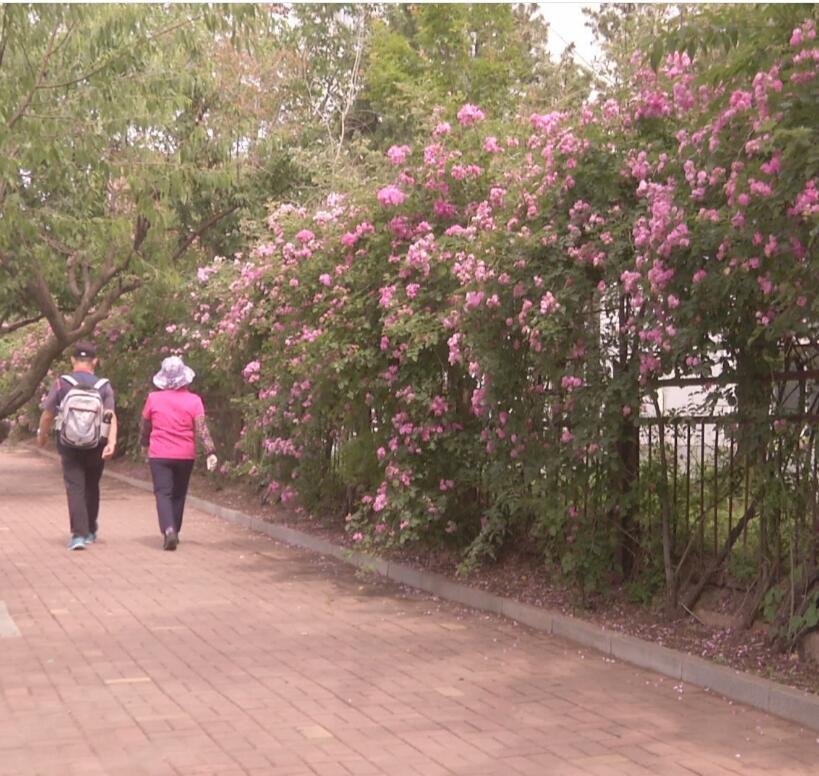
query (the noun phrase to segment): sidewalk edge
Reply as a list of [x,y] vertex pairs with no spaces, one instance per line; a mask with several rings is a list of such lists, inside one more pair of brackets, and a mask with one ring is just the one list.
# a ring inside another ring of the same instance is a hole
[[[378,573],[392,580],[478,610],[501,615],[532,628],[596,650],[607,656],[719,694],[726,698],[819,731],[819,697],[769,680],[716,664],[702,658],[658,645],[632,636],[618,633],[576,618],[483,591],[454,581],[444,576],[349,549],[293,528],[269,522],[234,509],[218,505],[196,496],[189,496],[187,502],[190,506],[229,522],[289,544],[340,560],[367,571]],[[152,483],[106,470],[105,475],[143,490],[152,491]],[[43,455],[57,459],[57,455],[47,451],[37,450]]]

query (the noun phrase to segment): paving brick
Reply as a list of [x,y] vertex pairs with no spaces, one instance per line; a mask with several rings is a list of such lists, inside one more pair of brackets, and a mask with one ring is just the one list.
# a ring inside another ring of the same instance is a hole
[[[669,774],[816,774],[817,736],[782,720],[687,686],[681,702],[672,680],[622,663],[604,662],[596,651],[367,575],[337,561],[323,539],[312,544],[324,557],[280,543],[275,537],[296,537],[290,529],[256,534],[248,528],[259,524],[229,512],[231,523],[208,515],[189,502],[181,544],[176,554],[161,551],[151,492],[106,477],[103,482],[100,542],[81,554],[64,551],[67,517],[58,465],[26,448],[0,447],[0,583],[3,603],[20,636],[3,637],[0,667],[0,775],[169,776],[260,774],[267,776],[569,776]],[[465,605],[473,601],[470,591],[437,578],[438,594],[455,591]],[[506,613],[542,625],[532,607],[506,607]],[[582,623],[561,619],[555,631],[583,631]]]

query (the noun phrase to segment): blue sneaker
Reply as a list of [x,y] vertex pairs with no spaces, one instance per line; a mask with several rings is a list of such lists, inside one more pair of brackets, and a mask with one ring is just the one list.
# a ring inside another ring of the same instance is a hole
[[76,550],[84,550],[86,546],[86,541],[85,537],[81,536],[73,536],[70,540],[67,546],[68,549],[73,551]]
[[90,533],[84,537],[85,544],[93,544],[96,540],[97,537],[96,533],[92,532]]

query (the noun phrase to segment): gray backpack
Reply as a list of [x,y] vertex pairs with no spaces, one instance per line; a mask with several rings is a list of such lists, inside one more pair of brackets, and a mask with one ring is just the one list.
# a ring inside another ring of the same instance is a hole
[[56,422],[60,442],[69,447],[80,449],[91,449],[99,446],[102,434],[104,408],[100,390],[109,381],[103,377],[91,385],[84,385],[68,374],[60,378],[71,386],[60,404]]

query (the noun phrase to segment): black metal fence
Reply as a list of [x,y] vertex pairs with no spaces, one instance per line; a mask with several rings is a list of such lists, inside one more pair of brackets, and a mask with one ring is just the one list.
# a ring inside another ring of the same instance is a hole
[[[799,550],[811,549],[815,556],[819,522],[819,450],[817,446],[819,425],[816,418],[779,419],[771,422],[769,428],[757,429],[757,438],[763,437],[762,445],[755,448],[753,458],[741,449],[741,442],[749,436],[735,418],[728,416],[645,418],[641,420],[640,468],[642,506],[649,526],[656,526],[650,515],[659,513],[657,493],[662,477],[670,495],[673,539],[675,543],[693,541],[697,556],[716,555],[752,502],[753,493],[759,492],[758,530],[750,520],[744,523],[741,535],[741,548],[748,549],[749,533],[762,562],[768,556],[776,563],[782,562],[781,554],[793,539],[800,539]],[[666,472],[661,467],[661,445],[665,446]],[[728,551],[729,556],[736,549],[733,545]]]

